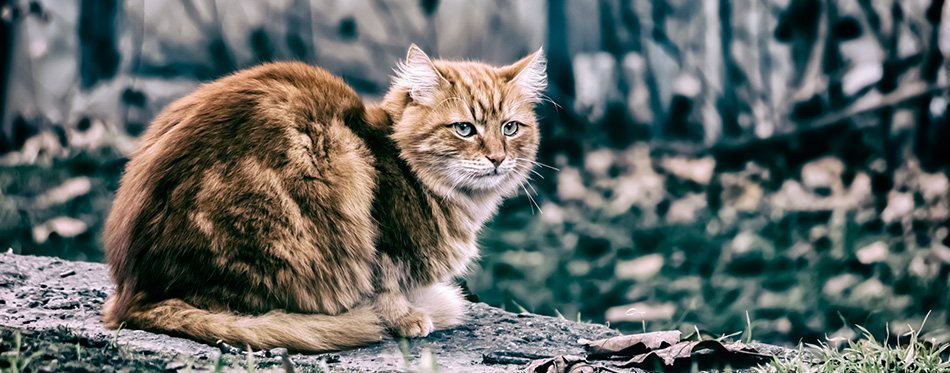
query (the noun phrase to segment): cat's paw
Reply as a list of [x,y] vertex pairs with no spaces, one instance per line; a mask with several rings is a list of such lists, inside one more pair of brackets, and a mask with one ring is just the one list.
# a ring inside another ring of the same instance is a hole
[[464,305],[466,302],[461,294],[461,290],[457,285],[444,284],[437,284],[424,288],[417,289],[408,294],[408,299],[415,308],[429,315],[433,322],[435,328],[438,330],[449,328],[460,324],[464,315]]
[[425,313],[414,310],[410,310],[409,312],[392,321],[390,327],[393,333],[402,337],[424,337],[431,333],[434,329],[433,323],[430,317]]

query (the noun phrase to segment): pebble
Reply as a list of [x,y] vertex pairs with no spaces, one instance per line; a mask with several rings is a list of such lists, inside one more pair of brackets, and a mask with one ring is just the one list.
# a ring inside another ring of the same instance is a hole
[[185,368],[186,364],[185,364],[181,362],[171,362],[166,365],[165,368],[166,371],[177,371],[177,370]]

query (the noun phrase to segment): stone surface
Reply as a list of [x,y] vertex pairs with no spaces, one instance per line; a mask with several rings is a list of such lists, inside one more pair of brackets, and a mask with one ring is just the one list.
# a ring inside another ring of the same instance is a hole
[[[106,329],[100,321],[102,304],[112,289],[105,264],[74,262],[45,257],[22,256],[8,253],[0,255],[0,305],[0,327],[19,329],[28,335],[50,336],[64,325],[74,335],[92,342],[86,344],[93,346],[109,343],[115,336],[115,331]],[[583,355],[583,347],[578,341],[582,339],[592,340],[620,334],[602,325],[574,322],[530,314],[514,314],[478,303],[468,305],[468,320],[458,328],[436,332],[425,338],[408,340],[409,367],[417,367],[429,350],[442,371],[453,372],[518,371],[525,357],[547,357],[559,355]],[[397,339],[354,350],[316,355],[292,355],[289,360],[302,369],[326,365],[336,370],[377,371],[403,370],[407,365]],[[211,362],[221,353],[219,348],[185,339],[135,330],[120,330],[117,339],[118,345],[126,347],[131,353],[153,358],[157,356],[167,360],[163,366],[174,365],[192,360]],[[278,363],[279,359],[259,353],[257,359],[261,364]],[[487,364],[485,356],[491,361],[508,361],[512,364]]]
[[[34,361],[41,361],[42,371],[74,370],[143,371],[172,371],[211,370],[219,359],[228,371],[246,371],[247,355],[231,346],[212,346],[186,339],[135,330],[108,331],[100,321],[102,305],[112,289],[106,266],[98,263],[74,262],[48,257],[24,256],[4,252],[0,259],[0,352],[11,349],[14,334],[22,334],[24,354],[39,353]],[[479,303],[469,303],[467,321],[454,329],[435,332],[427,337],[405,341],[391,339],[359,349],[312,355],[295,354],[288,356],[296,371],[432,371],[433,361],[443,372],[477,372],[520,371],[529,360],[565,355],[586,355],[582,343],[620,334],[604,325],[577,322],[526,313],[515,314]],[[284,370],[278,350],[255,352],[254,365],[260,370]],[[755,348],[762,353],[783,357],[794,352],[785,348],[755,343]],[[612,361],[591,361],[594,366],[611,367]],[[748,367],[735,372],[752,372]],[[635,368],[621,371],[644,372]]]

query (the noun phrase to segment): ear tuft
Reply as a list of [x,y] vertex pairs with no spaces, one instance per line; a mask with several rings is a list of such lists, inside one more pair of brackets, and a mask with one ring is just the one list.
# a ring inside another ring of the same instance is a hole
[[543,96],[543,91],[547,88],[546,60],[542,47],[538,51],[507,67],[512,77],[511,82],[520,87],[531,100],[536,103],[540,103]]
[[425,104],[431,101],[441,82],[445,80],[435,67],[427,55],[416,45],[412,44],[408,50],[405,62],[400,62],[397,68],[397,75],[393,85],[408,89],[411,99]]

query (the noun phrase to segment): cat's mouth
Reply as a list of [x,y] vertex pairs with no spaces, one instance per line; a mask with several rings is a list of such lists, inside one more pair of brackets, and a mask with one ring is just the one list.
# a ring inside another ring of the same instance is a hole
[[480,175],[476,175],[480,178],[485,178],[498,177],[505,176],[508,172],[508,170],[500,169],[496,168],[496,169],[491,170]]
[[470,185],[477,189],[484,189],[482,190],[494,189],[506,183],[511,173],[510,170],[502,169],[497,169],[489,171],[474,176]]
[[449,178],[462,181],[456,182],[455,186],[480,190],[490,190],[507,185],[511,177],[515,172],[515,166],[507,164],[498,167],[494,167],[480,163],[463,161],[460,165],[460,169]]

